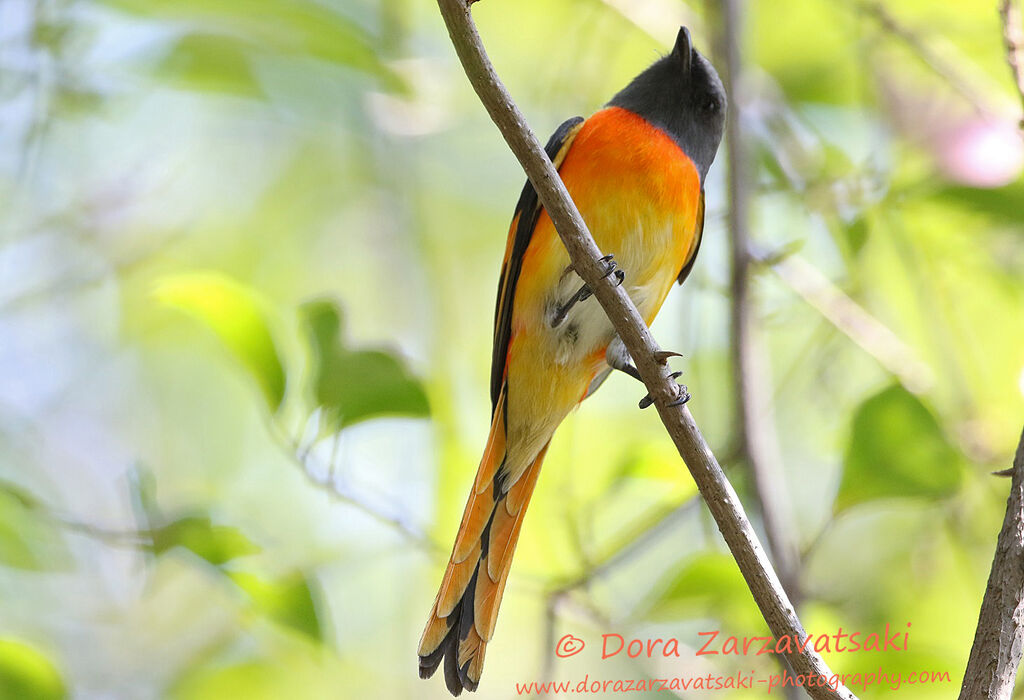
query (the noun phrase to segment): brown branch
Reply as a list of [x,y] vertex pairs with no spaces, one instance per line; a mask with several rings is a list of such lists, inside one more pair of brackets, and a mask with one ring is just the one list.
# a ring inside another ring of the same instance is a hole
[[[677,397],[676,383],[668,377],[666,366],[655,358],[659,348],[625,290],[604,276],[601,253],[542,147],[504,87],[486,55],[466,0],[437,0],[460,61],[475,91],[527,174],[570,255],[575,270],[593,292],[631,356],[658,409],[662,421],[692,475],[738,565],[772,634],[805,636],[805,632],[734,492],[686,406],[669,406]],[[787,655],[797,673],[829,678],[834,675],[813,649]],[[807,689],[814,698],[854,698],[853,694],[841,685],[837,691],[827,686]]]
[[978,700],[992,698],[1009,698],[1013,690],[1016,675],[1024,650],[1024,430],[1022,432],[1013,464],[1011,485],[1003,524],[998,537],[995,554],[980,612],[978,625],[965,673],[959,700]]
[[730,112],[726,128],[728,172],[729,228],[731,266],[730,325],[737,435],[740,457],[751,473],[754,491],[760,508],[764,530],[774,562],[787,592],[799,602],[799,555],[791,510],[785,489],[785,480],[768,397],[772,394],[769,386],[770,370],[764,361],[764,352],[755,329],[755,310],[750,293],[753,265],[749,232],[751,196],[748,144],[742,126],[744,106],[743,84],[744,80],[741,52],[742,12],[740,0],[727,0],[722,3],[721,53],[725,63],[724,87],[729,98]]
[[[1021,18],[1020,9],[1014,4],[1013,0],[1000,0],[999,13],[1001,18],[1007,61],[1012,73],[1017,91],[1024,107],[1024,31]],[[1024,129],[1024,114],[1019,122],[1020,128]]]
[[[726,128],[730,275],[730,352],[733,370],[736,434],[739,455],[749,472],[772,559],[785,590],[795,605],[799,605],[802,595],[800,588],[800,557],[795,526],[789,501],[771,404],[771,372],[756,325],[756,307],[750,291],[754,268],[749,226],[753,201],[748,137],[743,129],[746,108],[745,69],[741,53],[743,30],[743,0],[722,0],[719,4],[721,11],[720,53],[725,63],[724,84],[730,107]],[[789,686],[783,691],[788,700],[800,698],[799,689]],[[784,672],[792,670],[786,660],[778,659]]]

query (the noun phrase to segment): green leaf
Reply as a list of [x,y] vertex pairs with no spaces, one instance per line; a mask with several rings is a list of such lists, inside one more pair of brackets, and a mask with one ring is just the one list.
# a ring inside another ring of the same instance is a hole
[[342,318],[338,307],[333,301],[320,300],[304,304],[300,311],[313,358],[312,389],[316,404],[325,411],[325,425],[336,430],[370,418],[386,415],[429,416],[429,406],[425,392],[419,381],[411,375],[401,360],[393,354],[380,350],[354,350],[346,347],[342,333]]
[[57,700],[67,697],[67,692],[61,675],[52,661],[35,648],[15,639],[0,639],[0,698],[23,700]]
[[285,373],[277,347],[271,334],[264,303],[252,290],[222,275],[214,273],[188,273],[165,277],[157,285],[156,296],[162,303],[190,314],[214,331],[229,350],[254,378],[262,389],[271,411],[277,411],[283,400],[286,381]]
[[318,641],[323,641],[323,634],[318,611],[321,599],[316,582],[300,572],[295,572],[285,577],[274,580],[268,580],[247,572],[233,571],[227,574],[236,584],[250,596],[256,609],[262,614],[280,624],[298,631]]
[[252,70],[253,46],[247,42],[223,35],[201,34],[190,34],[179,39],[157,66],[156,73],[159,77],[187,88],[227,93],[249,97],[263,97],[264,93]]
[[64,570],[68,567],[69,554],[58,526],[47,513],[39,508],[39,503],[33,496],[17,486],[3,482],[0,486],[0,564],[19,569],[38,571]]
[[836,505],[836,511],[873,499],[896,497],[918,497],[935,499],[951,495],[957,491],[962,479],[962,460],[959,451],[948,442],[935,416],[921,400],[897,384],[863,401],[855,413]]
[[177,547],[184,547],[212,564],[219,566],[233,559],[260,552],[261,548],[254,543],[237,528],[223,525],[213,525],[207,516],[189,516],[181,518],[154,530],[152,534],[152,550],[157,556]]

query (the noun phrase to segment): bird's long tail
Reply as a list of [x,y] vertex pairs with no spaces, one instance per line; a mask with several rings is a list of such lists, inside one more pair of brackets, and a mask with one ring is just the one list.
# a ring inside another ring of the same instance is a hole
[[494,632],[497,615],[523,519],[547,448],[546,443],[513,484],[506,483],[515,468],[507,463],[505,404],[504,395],[497,403],[487,444],[465,509],[452,554],[419,645],[419,670],[421,678],[430,678],[443,660],[445,669],[445,683],[455,697],[465,688],[475,692],[480,679],[487,645]]

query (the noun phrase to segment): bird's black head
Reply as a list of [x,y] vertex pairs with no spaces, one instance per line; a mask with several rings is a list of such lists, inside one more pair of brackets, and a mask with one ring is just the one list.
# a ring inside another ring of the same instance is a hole
[[641,116],[670,135],[697,167],[702,184],[719,146],[724,130],[726,111],[725,91],[714,67],[693,47],[688,29],[681,27],[672,52],[655,62],[612,98],[608,104],[629,110]]

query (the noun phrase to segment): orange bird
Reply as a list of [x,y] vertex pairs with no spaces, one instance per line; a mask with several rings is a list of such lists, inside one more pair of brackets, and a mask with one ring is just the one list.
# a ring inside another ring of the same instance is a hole
[[[552,435],[562,420],[616,368],[640,378],[601,307],[573,271],[567,252],[529,181],[522,191],[510,228],[498,287],[491,373],[492,418],[490,432],[446,570],[418,648],[420,677],[429,678],[444,661],[446,686],[453,695],[477,689],[523,519]],[[589,119],[573,118],[563,123],[547,143],[547,151],[601,250],[611,254],[604,259],[608,271],[622,284],[648,324],[654,319],[674,281],[683,282],[691,270],[701,239],[704,215],[704,181],[722,138],[725,116],[725,92],[713,66],[692,47],[689,31],[683,27],[670,54],[653,63]],[[681,386],[679,403],[690,398]]]

